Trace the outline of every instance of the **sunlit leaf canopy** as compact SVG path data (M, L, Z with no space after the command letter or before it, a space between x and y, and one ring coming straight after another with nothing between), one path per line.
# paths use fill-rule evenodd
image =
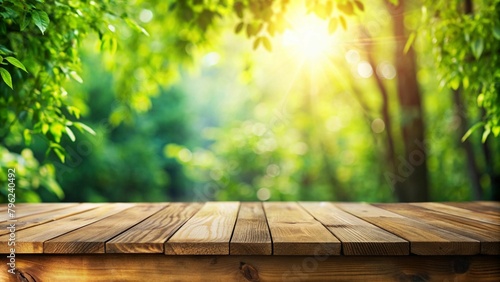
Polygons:
M60 199L64 190L67 200L205 200L218 199L277 200L309 199L322 200L366 200L373 201L488 198L497 196L499 167L498 145L499 125L499 1L447 1L408 3L393 1L184 1L134 1L125 3L113 1L3 1L0 10L0 70L2 167L17 166L26 180L22 184L25 200ZM30 171L22 163L33 159ZM449 171L461 171L449 176Z

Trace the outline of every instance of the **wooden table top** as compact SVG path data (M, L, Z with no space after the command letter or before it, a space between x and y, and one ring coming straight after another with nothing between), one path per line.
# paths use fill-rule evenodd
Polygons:
M342 255L350 256L363 255L391 256L398 255L500 255L500 202L380 204L319 202L268 202L260 203L238 202L207 202L201 203L70 203L18 204L14 207L16 221L9 220L7 204L0 205L0 253L10 253L8 242L12 235L8 227L15 223L15 254L29 253L34 254L141 253L163 253L169 255Z

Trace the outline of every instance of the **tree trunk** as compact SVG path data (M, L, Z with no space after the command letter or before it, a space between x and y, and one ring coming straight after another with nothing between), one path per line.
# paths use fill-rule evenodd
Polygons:
M386 1L388 9L392 16L393 22L394 37L396 38L395 60L397 75L397 91L401 115L401 129L404 147L404 156L398 156L398 174L401 185L397 185L395 191L399 201L405 202L414 201L428 201L428 177L426 161L426 155L425 140L423 116L419 86L417 81L415 53L411 47L406 53L404 48L408 39L404 25L404 1L400 0L397 7Z

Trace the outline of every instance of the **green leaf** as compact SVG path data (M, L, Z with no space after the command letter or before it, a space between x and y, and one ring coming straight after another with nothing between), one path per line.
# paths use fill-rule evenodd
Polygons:
M484 99L484 94L482 93L478 95L477 98L477 103L479 107L482 107Z
M128 25L130 27L136 30L137 31L142 33L147 36L150 36L146 29L145 29L136 22L133 20L127 17L123 19L125 20L125 21Z
M404 48L404 53L406 54L409 50L413 43L416 37L416 33L414 32L412 32L409 36Z
M492 131L495 137L498 137L500 134L500 125L496 125L498 126L493 126Z
M360 11L364 11L364 6L362 2L355 0L354 3Z
M49 129L49 125L47 123L43 123L45 124L42 124L42 133L45 134L46 134Z
M477 123L470 128L464 135L461 140L463 142L477 129L483 126L484 124L484 122L481 122Z
M0 74L4 82L12 89L13 89L12 82L12 78L10 74L6 69L2 68L0 68Z
M347 2L346 4L339 4L337 5L338 9L342 11L344 14L348 15L352 15L354 11L353 10L353 6L351 2Z
M31 144L31 134L29 129L24 129L23 134L25 141L25 145L28 146Z
M54 147L53 150L54 152L58 157L63 164L65 161L65 155L63 151L56 147Z
M27 71L25 67L20 61L13 57L6 57L5 60L6 60L10 63L16 67L25 71L26 73Z
M269 38L265 37L262 37L262 41L265 48L270 52L272 51L272 46L270 41Z
M46 30L50 22L50 20L47 14L43 11L32 10L32 18L35 24L40 30L42 33L43 35Z
M84 130L93 135L96 135L96 133L93 129L86 125L80 122L74 122L73 125L74 126L82 132L84 131L82 130Z
M475 40L471 45L472 52L473 54L476 59L479 59L483 51L484 47L484 42L483 38L479 38Z
M460 78L457 76L455 76L449 83L450 87L454 90L457 90L459 88L460 84Z
M329 22L328 29L329 33L333 33L337 30L338 26L338 20L335 18L331 18Z
M76 138L72 130L67 126L65 127L66 133L70 139L70 140L74 142L76 139Z
M59 143L62 135L62 131L64 128L62 124L55 122L57 123L52 123L50 126L50 131L53 136L55 141L58 143Z
M64 148L60 145L56 143L52 142L50 142L49 147L46 152L46 155L47 157L51 150L54 151L54 152L63 163L65 162L65 158L66 152Z
M485 143L488 137L491 132L491 128L488 123L485 128L485 131L483 132L482 139L482 143Z
M255 39L253 45L253 49L256 50L261 42L262 41L262 37L259 37Z
M347 30L347 23L344 17L342 16L340 16L339 19L342 26L344 30Z
M28 15L30 14L26 13L25 14L22 21L20 25L20 30L23 31L28 27L31 22L31 18Z
M462 84L465 90L466 89L469 87L470 83L468 76L464 76L462 80Z
M76 108L78 107L71 106L67 106L67 109L69 113L73 115L78 119L80 118L80 109Z
M83 79L74 71L71 71L69 74L74 80L80 83L83 83Z
M236 2L233 7L233 8L236 13L238 17L238 18L242 19L244 15L243 13L244 7L243 3L241 2Z
M493 29L493 35L496 39L500 40L500 26L494 26Z
M235 28L235 33L238 34L243 29L244 25L243 21L242 23L241 21Z

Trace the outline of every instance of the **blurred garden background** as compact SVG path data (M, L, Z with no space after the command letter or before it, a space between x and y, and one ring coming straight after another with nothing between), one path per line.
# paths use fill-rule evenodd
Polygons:
M65 0L56 1L0 0L0 200L7 203L7 168L16 168L16 196L18 202L187 201L227 200L256 201L307 200L388 202L397 201L455 201L500 199L500 0L385 1L331 0L320 1L274 0L91 1Z

